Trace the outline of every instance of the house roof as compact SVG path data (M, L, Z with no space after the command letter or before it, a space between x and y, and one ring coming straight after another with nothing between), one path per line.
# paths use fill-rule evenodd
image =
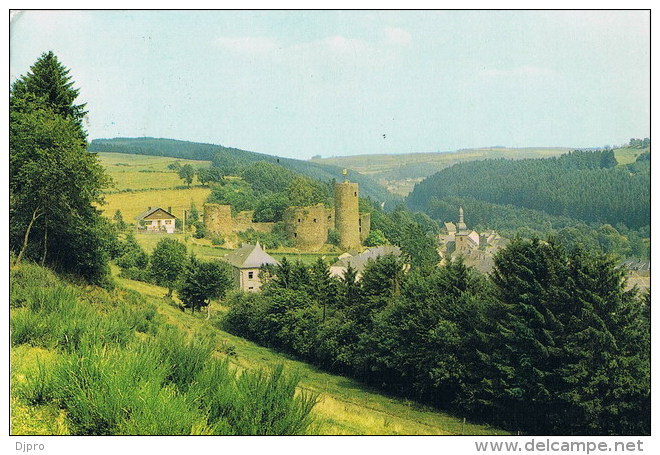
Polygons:
M159 210L163 212L167 215L169 215L169 218L177 218L169 212L159 207L148 208L147 210L136 217L136 220L141 220L159 211Z
M265 264L274 265L279 265L279 262L265 252L257 241L256 245L243 244L240 248L228 254L221 259L233 266L237 268L258 268Z
M367 249L365 252L354 256L346 257L340 259L331 266L334 267L340 267L347 268L349 263L353 269L357 271L362 272L366 266L369 260L374 260L381 256L390 255L401 256L401 249L397 246L379 246Z

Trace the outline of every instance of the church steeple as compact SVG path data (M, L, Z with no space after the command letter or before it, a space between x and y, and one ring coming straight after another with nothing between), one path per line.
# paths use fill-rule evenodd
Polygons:
M464 212L462 207L463 206L459 207L459 220L457 226L457 233L466 234L467 234L467 227L464 221Z

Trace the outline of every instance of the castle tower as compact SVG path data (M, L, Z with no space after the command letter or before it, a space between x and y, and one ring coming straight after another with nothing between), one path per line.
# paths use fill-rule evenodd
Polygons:
M328 211L323 204L318 204L314 206L302 207L290 207L285 210L283 216L283 220L287 234L297 247L306 250L318 250L327 242L328 224Z
M360 246L360 224L358 197L358 184L346 181L335 185L335 227L339 233L340 243L340 248L345 250L352 249L358 249Z

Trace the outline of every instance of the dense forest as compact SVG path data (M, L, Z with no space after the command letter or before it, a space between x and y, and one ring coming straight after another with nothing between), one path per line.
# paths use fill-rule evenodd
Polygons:
M349 268L341 279L329 275L328 266L321 261L309 266L282 260L280 267L263 269L264 288L262 294L234 293L228 300L229 311L222 327L236 334L289 353L334 372L355 377L374 386L424 403L526 434L602 435L611 434L650 434L650 298L625 289L625 274L609 256L580 249L567 250L551 239L547 242L516 239L496 256L494 272L488 276L478 274L458 260L438 269L421 260L405 273L404 260L388 255L368 264L361 280L356 280L356 272Z
M110 152L173 157L184 159L212 161L214 167L219 167L224 169L229 173L235 172L235 169L259 161L264 161L277 164L314 179L326 181L343 179L342 168L331 165L280 157L216 145L174 140L170 139L146 138L130 138L96 139L91 142L88 149L93 152ZM350 180L359 183L361 195L392 205L402 202L401 198L390 193L383 187L367 176L351 171L349 175Z
M641 240L650 238L650 153L646 152L640 155L635 162L625 166L618 165L612 150L597 151L575 151L555 158L516 160L490 160L461 163L440 171L417 185L406 201L409 207L424 211L434 218L442 221L453 220L459 206L464 206L471 226L497 229L509 235L519 230L524 234L544 236L565 228L576 228L582 230L587 226L597 229L603 226L610 226L634 244L616 253L648 257L648 243Z

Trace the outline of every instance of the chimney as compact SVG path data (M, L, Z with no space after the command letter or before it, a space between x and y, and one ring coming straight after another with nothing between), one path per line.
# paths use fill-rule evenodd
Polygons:
M170 206L168 206L168 210L166 210L170 213L172 213L172 207Z
M152 207L150 206L148 206L148 210L151 210Z

